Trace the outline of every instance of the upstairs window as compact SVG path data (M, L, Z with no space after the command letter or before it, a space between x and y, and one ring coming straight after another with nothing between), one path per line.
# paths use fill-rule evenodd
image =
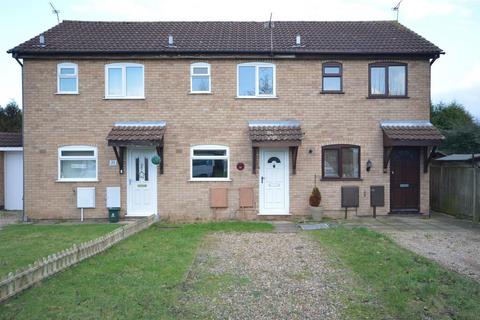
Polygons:
M57 65L57 94L78 94L78 68L77 64L71 63L62 63Z
M206 63L193 63L191 66L191 93L211 93L211 71L210 64Z
M115 63L106 65L105 70L105 98L114 99L144 99L144 66L140 64L128 63Z
M97 181L97 148L88 146L66 146L58 149L58 181Z
M274 64L266 63L246 63L237 65L237 97L275 97L276 93L275 87L276 85L275 80L276 72Z
M202 181L228 181L229 177L229 151L228 147L215 145L199 145L191 148L191 180Z
M370 90L369 94L373 97L407 97L407 65L402 63L375 63L369 65L369 73L370 77L369 82Z
M324 63L322 66L322 72L323 76L322 81L322 93L337 93L342 92L342 64L334 62L330 63Z
M353 145L329 145L322 148L322 165L323 179L330 179L334 180L345 179L360 179L360 147Z

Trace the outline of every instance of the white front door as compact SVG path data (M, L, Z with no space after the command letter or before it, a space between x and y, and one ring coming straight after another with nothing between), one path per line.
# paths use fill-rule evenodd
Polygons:
M5 194L5 210L23 210L23 152L19 151L8 151L4 153L5 158L4 161L4 170L5 174L4 178Z
M127 157L127 185L127 216L146 216L157 213L157 172L158 168L150 161L156 154L155 149L153 148L146 149L128 148Z
M260 149L260 181L259 191L260 201L259 210L261 215L289 215L289 164L288 149L268 149Z

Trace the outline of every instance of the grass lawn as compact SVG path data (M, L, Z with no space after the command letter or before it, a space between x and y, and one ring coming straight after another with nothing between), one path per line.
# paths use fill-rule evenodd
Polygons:
M438 264L400 247L387 237L383 235L364 228L349 229L340 227L339 228L317 231L312 233L332 255L336 256L339 264L351 270L360 285L349 294L356 295L355 300L346 296L347 310L346 319L479 319L480 311L480 284L472 280L445 269Z
M263 223L238 222L232 223L214 223L182 225L177 227L155 224L148 229L129 238L99 255L91 258L45 281L41 284L0 305L0 319L150 319L176 319L180 317L189 318L177 303L182 291L182 284L194 257L199 244L205 234L214 231L271 231L271 224Z
M73 225L49 225L27 224L7 225L0 230L0 277L19 268L24 267L33 262L37 259L57 252L65 249L76 243L94 239L120 226L117 224L95 224Z

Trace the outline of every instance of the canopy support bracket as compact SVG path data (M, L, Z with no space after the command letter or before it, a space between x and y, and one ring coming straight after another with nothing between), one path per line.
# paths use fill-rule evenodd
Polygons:
M119 146L121 147L113 146L113 148L117 161L119 168L119 173L122 174L124 173L124 155L125 147Z
M383 172L386 173L387 173L387 170L391 155L393 148L394 147L384 147L383 158Z

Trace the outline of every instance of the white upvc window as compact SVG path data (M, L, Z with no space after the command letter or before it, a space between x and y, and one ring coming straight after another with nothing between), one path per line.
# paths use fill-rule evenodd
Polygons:
M66 146L58 148L58 181L64 181L68 182L75 181L98 181L98 155L96 147L86 146Z
M105 99L144 99L144 67L142 64L128 63L114 63L105 65Z
M193 63L190 68L191 76L191 93L211 93L211 69L210 64L206 63Z
M246 98L272 98L276 97L276 65L269 63L244 63L237 65L237 97Z
M61 63L57 65L57 94L78 94L78 68L77 64L71 63Z
M193 181L229 181L229 147L218 145L199 145L191 147L190 158L191 175L190 178Z

